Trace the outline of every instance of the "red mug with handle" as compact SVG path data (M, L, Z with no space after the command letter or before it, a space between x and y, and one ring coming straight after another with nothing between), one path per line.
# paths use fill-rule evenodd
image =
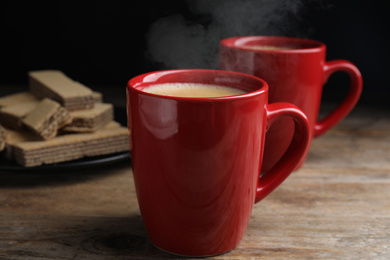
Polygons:
M322 135L349 114L359 99L362 89L362 77L357 67L350 62L345 60L326 61L326 44L313 40L289 37L271 36L240 36L221 40L219 58L220 69L224 70L242 72L257 76L265 80L269 86L269 103L278 102L288 102L296 105L307 115L312 129L311 138ZM285 118L274 124L267 133L262 171L268 171L282 156L288 147L293 135L293 124L290 119ZM332 74L339 71L346 72L350 79L349 91L341 103L329 114L321 120L318 119L323 87L325 83ZM305 157L298 167L304 163Z
M293 105L283 102L268 104L268 86L265 81L250 75L229 71L189 69L160 71L143 74L132 78L127 84L127 102L128 124L132 149L131 154L134 180L140 210L149 239L156 247L171 253L188 256L207 256L220 254L234 249L241 240L249 222L253 205L268 195L285 180L302 159L308 148L310 133L308 119L302 111ZM260 177L265 134L268 128L282 117L290 117L295 126L294 137L286 153L274 167ZM179 87L188 83L223 86L243 90L244 94L214 97L193 97L169 96L147 92L149 87L164 84L175 84Z

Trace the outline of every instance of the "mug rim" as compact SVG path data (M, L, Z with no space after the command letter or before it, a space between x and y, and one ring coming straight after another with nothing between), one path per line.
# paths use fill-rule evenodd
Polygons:
M167 99L179 100L200 101L213 101L230 100L246 98L258 95L262 95L268 91L268 85L266 81L256 76L244 73L232 71L209 69L171 69L169 70L160 70L144 73L136 76L130 79L127 84L127 90L131 89L140 94L145 95ZM214 97L192 97L170 96L157 94L146 92L142 90L145 87L157 84L172 83L195 83L212 84L230 87L232 86L226 84L227 82L203 83L198 80L194 80L182 81L173 80L166 82L156 82L160 79L165 76L176 74L183 74L194 73L198 75L202 73L212 75L228 75L233 76L237 78L245 78L260 84L260 86L254 90L249 91L245 93L237 95ZM233 87L235 82L229 82Z
M239 49L243 51L256 52L283 53L299 53L320 52L326 50L326 46L323 42L311 39L304 38L283 36L259 35L249 35L245 36L238 36L225 38L220 41L220 45L230 48L234 48ZM291 46L300 44L301 47L294 47L283 49L251 49L244 46L250 46L252 42L257 42L259 41L264 41L271 42L277 46L282 47L288 44L293 45Z

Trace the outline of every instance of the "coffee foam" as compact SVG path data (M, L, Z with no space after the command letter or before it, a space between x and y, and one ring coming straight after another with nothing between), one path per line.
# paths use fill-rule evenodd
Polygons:
M293 49L293 48L286 46L279 46L263 45L245 45L244 48L254 50L286 50Z
M224 86L211 84L193 83L164 83L152 85L143 89L144 92L168 96L191 97L217 97L238 95L243 94L248 92L243 90L231 87Z

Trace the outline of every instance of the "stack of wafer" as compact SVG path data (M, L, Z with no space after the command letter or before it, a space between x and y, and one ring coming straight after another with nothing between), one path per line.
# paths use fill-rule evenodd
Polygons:
M129 144L128 129L114 121L113 104L103 103L103 98L101 94L90 89L79 83L72 80L59 71L35 71L29 73L30 81L30 91L21 92L4 97L0 97L0 122L4 127L0 128L0 150L5 150L4 154L7 159L13 160L26 167L31 167L74 160L89 156L94 156L127 151L130 149ZM8 136L3 135L6 131Z

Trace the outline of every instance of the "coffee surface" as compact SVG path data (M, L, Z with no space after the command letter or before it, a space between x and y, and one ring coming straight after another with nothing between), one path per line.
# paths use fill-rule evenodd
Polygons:
M143 89L144 92L146 92L160 95L182 97L218 97L238 95L243 94L248 92L243 90L231 87L210 84L192 83L164 83L162 84L155 84Z
M253 50L288 50L293 48L286 46L278 46L262 45L246 45L245 48Z

